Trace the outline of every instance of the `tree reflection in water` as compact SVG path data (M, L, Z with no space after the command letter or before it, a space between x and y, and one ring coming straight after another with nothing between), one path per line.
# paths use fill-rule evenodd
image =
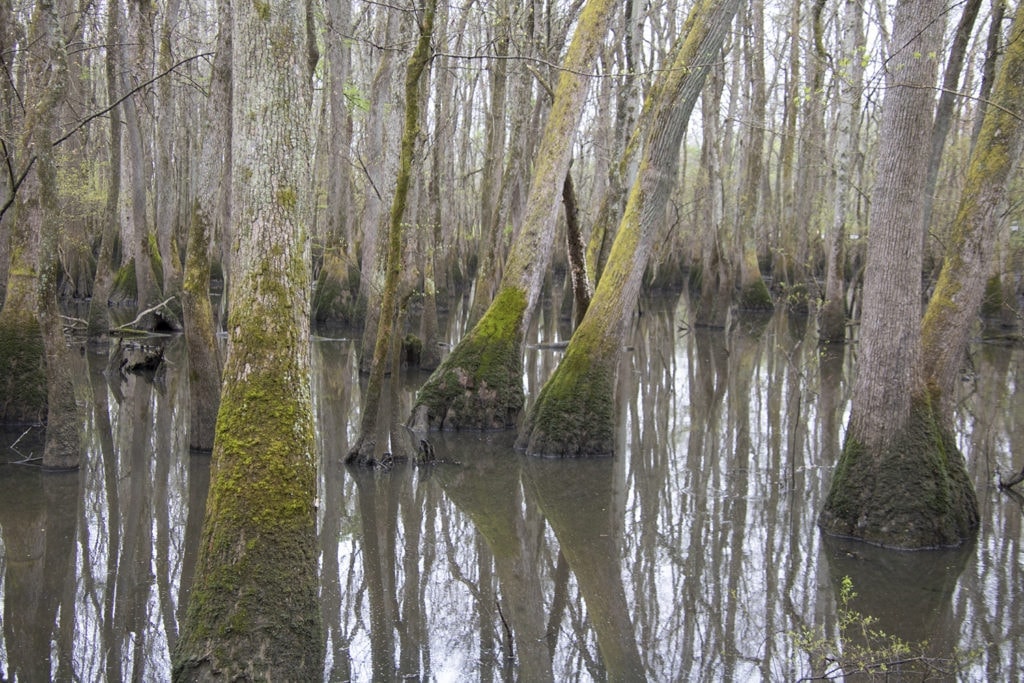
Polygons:
M857 348L821 349L805 321L780 315L721 329L689 329L685 300L677 307L664 301L646 301L620 365L617 456L605 460L570 462L528 459L511 450L512 434L433 434L437 455L458 463L416 468L399 464L388 473L343 467L361 402L354 341L317 339L313 352L321 469L319 497L321 605L326 641L325 679L618 680L790 680L812 673L812 664L787 633L808 626L836 638L837 585L849 575L861 600L854 607L879 618L881 627L908 640L928 639L935 657L955 647L979 652L966 677L990 680L1012 678L1024 661L1024 574L1020 499L994 489L995 473L1020 470L1010 454L1024 452L1024 397L1013 390L1023 380L1024 350L1009 347L975 346L957 417L961 444L982 503L983 525L974 548L905 555L823 540L814 522L840 443ZM166 374L156 379L107 377L105 356L89 353L78 370L80 399L90 405L86 426L88 452L79 473L45 475L26 465L0 465L0 603L3 609L0 660L6 679L164 680L192 577L208 476L209 458L187 452L188 395L180 342L168 347ZM523 382L534 393L556 364L560 351L547 346L570 334L553 304L539 311ZM397 377L398 412L406 411L422 375ZM0 434L4 460L22 459L6 445L22 436L20 430ZM17 443L21 454L42 447L37 429Z

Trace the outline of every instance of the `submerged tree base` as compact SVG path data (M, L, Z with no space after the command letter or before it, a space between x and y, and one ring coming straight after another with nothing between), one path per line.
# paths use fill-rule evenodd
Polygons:
M529 414L516 446L531 455L569 457L603 456L613 454L614 426L615 369L617 358L615 354L592 353L585 345L570 345L566 355L552 376L545 384Z
M47 391L42 334L37 318L33 313L19 315L11 304L0 315L0 423L11 424L37 424L45 422L47 413Z
M912 549L958 546L975 535L979 519L977 499L967 473L963 457L956 445L953 435L938 423L931 400L919 399L914 401L909 422L884 453L873 453L854 437L848 436L834 474L829 493L817 523L825 533L853 538L888 547Z
M526 306L525 294L516 288L505 288L500 291L484 316L430 377L419 392L410 423L416 430L437 429L512 429L524 404L521 352L521 328Z

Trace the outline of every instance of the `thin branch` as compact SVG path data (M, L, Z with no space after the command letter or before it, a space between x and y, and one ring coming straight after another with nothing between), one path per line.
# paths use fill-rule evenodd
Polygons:
M161 73L133 88L120 98L105 108L87 117L81 121L64 135L55 141L52 145L56 146L65 141L91 121L106 114L130 97L141 90L173 72L178 68L197 59L213 56L215 53L211 52L207 52L194 55L181 60Z
M133 320L122 325L117 326L114 330L125 330L130 329L144 317L149 314L163 307L171 301L175 299L175 297L171 296L163 302L143 311Z
M51 144L55 147L68 139L91 121L106 114L133 95L169 74L182 65L201 58L212 56L213 52L207 52L194 55L182 60L145 82L133 88L123 96L105 108L85 118L61 137ZM24 171L12 187L8 198L0 210L0 221L16 199L17 191L34 164L37 157L33 156L29 160Z

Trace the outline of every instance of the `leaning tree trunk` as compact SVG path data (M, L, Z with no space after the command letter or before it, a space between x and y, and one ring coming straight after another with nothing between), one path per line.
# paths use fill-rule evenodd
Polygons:
M633 315L643 274L658 226L676 178L680 145L696 100L739 5L739 0L705 0L694 6L682 30L682 45L676 50L671 68L663 71L651 91L643 119L646 132L642 160L606 268L583 321L571 339L565 355L551 378L546 382L528 416L517 444L532 454L571 456L611 454L614 444L614 401L616 368L626 319Z
M934 55L941 53L943 3L939 0L901 0L897 6L892 44L900 48L892 55L879 135L881 147L869 219L868 267L865 274L858 377L854 386L847 435L818 524L827 533L853 537L886 546L913 548L959 545L973 532L978 518L976 498L951 432L941 426L923 375L920 319L922 244L919 233L937 68Z
M174 680L319 680L322 676L323 658L316 555L316 450L310 382L309 296L310 280L309 218L312 206L309 130L311 92L307 61L305 12L301 2L273 1L233 4L233 162L232 214L235 227L228 352L211 469L211 480L198 565L182 631L173 655Z
M1018 3L1010 35L975 148L972 154L942 269L922 325L922 354L925 378L938 412L937 421L951 434L953 426L953 402L967 344L982 301L1004 215L1008 189L1024 145L1024 4Z
M403 225L409 188L412 176L416 138L419 134L420 102L420 79L430 59L431 53L431 39L437 0L427 0L423 9L418 42L408 64L405 79L405 114L396 187L390 212L385 259L385 276L374 349L360 425L360 433L345 461L366 464L374 463L377 449L374 438L379 418L384 377L393 335L397 310L397 293L402 267L403 239L405 231ZM392 443L392 449L398 451L398 445Z
M418 428L474 429L511 428L524 404L522 380L522 345L530 314L539 296L542 277L549 264L561 191L571 158L572 139L577 128L591 80L586 74L591 70L615 3L608 0L587 0L564 61L553 103L536 158L524 223L512 247L501 286L487 311L421 388L413 411L412 422Z

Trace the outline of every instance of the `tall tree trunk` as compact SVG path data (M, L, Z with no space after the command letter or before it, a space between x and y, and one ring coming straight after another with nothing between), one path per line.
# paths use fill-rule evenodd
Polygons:
M978 138L987 108L987 101L995 78L996 64L1000 56L1000 50L1002 42L1002 25L1006 8L1006 0L992 0L992 16L986 42L985 55L982 68L982 79L978 99L975 122L971 138L971 148L973 149Z
M721 50L723 39L739 6L739 0L706 0L693 7L680 35L671 68L663 71L651 90L642 119L645 140L639 169L607 266L582 324L578 327L559 366L545 384L530 411L517 444L532 454L578 456L608 454L614 449L614 415L615 375L625 323L633 314L647 260L677 174L680 145L692 111L710 67Z
M132 222L129 252L134 261L137 310L141 312L150 309L159 303L159 289L156 282L152 262L151 234L147 215L148 187L147 174L148 163L143 140L142 125L136 99L142 96L136 94L126 99L122 104L128 141L128 163L131 192L130 201ZM147 31L144 26L147 19L148 3L142 2L132 11L130 2L127 22L135 34L126 25L122 31L122 45L136 45L134 64L136 68L146 62ZM138 326L143 329L154 329L158 318L152 312L143 317ZM124 92L129 92L133 85L126 71L122 74L122 87Z
M845 243L848 224L851 220L852 213L849 200L859 144L859 130L860 102L863 84L863 65L861 53L863 42L863 6L854 0L844 0L842 19L842 60L848 66L838 75L838 88L839 92L833 212L832 223L828 238L826 269L825 299L818 316L819 341L826 343L843 343L846 335L845 272Z
M246 679L315 680L322 678L324 646L321 633L316 552L316 451L310 381L309 295L310 277L309 217L312 211L309 123L311 95L307 61L305 12L301 2L271 1L233 4L233 161L232 214L235 227L228 352L211 469L211 483L196 576L180 638L173 654L174 680Z
M46 381L46 436L43 454L43 467L49 469L71 469L79 466L81 419L75 397L68 352L58 300L60 215L56 168L53 145L59 112L67 87L67 58L62 29L54 1L45 0L36 4L29 29L30 50L27 56L26 69L28 77L25 93L26 102L30 103L26 111L23 147L26 159L34 159L35 163L20 191L25 194L23 217L39 246L36 302L44 354Z
M99 252L96 261L96 269L88 315L87 336L92 340L100 339L109 332L108 300L112 289L114 268L113 259L115 243L118 238L120 230L121 160L122 130L121 107L113 107L109 115L109 132L108 155L110 180L108 185ZM117 100L119 83L117 72L120 63L119 24L121 13L119 0L109 0L107 13L105 70L108 106Z
M763 59L764 51L764 10L762 0L754 0L750 4L744 50L746 75L745 93L746 107L744 119L746 123L741 140L742 153L737 191L735 226L736 253L738 258L738 302L740 310L753 311L770 311L775 307L760 271L757 254L756 237L758 224L763 216L761 192L764 170L763 157L766 104L765 79Z
M162 188L154 196L157 242L162 268L163 296L167 298L174 297L161 311L163 322L173 328L181 328L181 298L183 271L182 261L178 246L179 228L179 192L175 176L176 166L184 163L185 154L181 148L175 100L172 88L172 76L168 74L159 80L157 86L157 109L158 113L156 143L157 150L156 187ZM162 5L164 13L160 30L160 41L158 53L158 73L167 73L173 65L172 41L178 20L181 0L170 0Z
M478 321L486 311L492 300L494 291L498 284L497 275L500 271L496 264L500 257L501 236L504 225L501 219L501 199L499 191L504 165L507 122L506 118L508 55L512 25L507 1L502 3L494 30L497 34L492 65L488 72L491 76L491 100L486 117L486 145L481 178L480 195L480 258L475 277L474 298L470 316L471 323Z
M210 292L210 254L220 192L229 175L230 120L231 116L231 6L229 0L217 0L218 18L217 46L211 74L210 92L206 103L200 154L197 171L198 181L190 218L182 296L185 339L188 351L190 414L189 444L192 449L207 451L213 449L216 421L220 400L222 363L219 355Z
M883 152L879 155L869 221L868 263L865 275L858 375L854 386L846 441L818 522L824 531L890 546L912 548L958 545L971 534L978 521L977 502L953 436L940 423L922 372L921 321L921 284L922 242L919 234L937 71L935 56L941 53L943 3L939 0L901 0L897 6L887 84L879 136Z
M372 362L385 274L380 244L387 224L384 212L385 194L389 186L384 183L391 165L389 132L392 122L385 117L393 115L393 107L371 107L364 137L367 156L359 161L366 176L364 183L364 204L362 220L362 248L360 258L359 308L362 313L363 330L361 338L360 372L369 372ZM377 63L371 86L370 98L390 99L394 68L394 52L384 49ZM384 18L385 32L389 38L397 33L397 12L387 11Z
M512 247L502 283L488 311L420 389L412 420L418 428L510 428L524 405L521 349L530 314L539 296L542 277L549 264L560 193L571 157L571 146L590 84L587 77L604 36L614 3L609 0L587 0L564 61L553 103L536 158L524 223Z
M416 47L408 63L405 79L405 112L396 187L390 211L387 247L385 258L385 280L374 350L360 424L360 433L346 460L368 465L373 462L384 446L375 444L375 435L380 415L384 377L398 310L397 294L402 265L404 229L403 224L413 170L415 145L420 128L420 79L431 57L431 39L437 0L426 0L419 21L419 36ZM391 445L393 456L399 453L399 443Z

